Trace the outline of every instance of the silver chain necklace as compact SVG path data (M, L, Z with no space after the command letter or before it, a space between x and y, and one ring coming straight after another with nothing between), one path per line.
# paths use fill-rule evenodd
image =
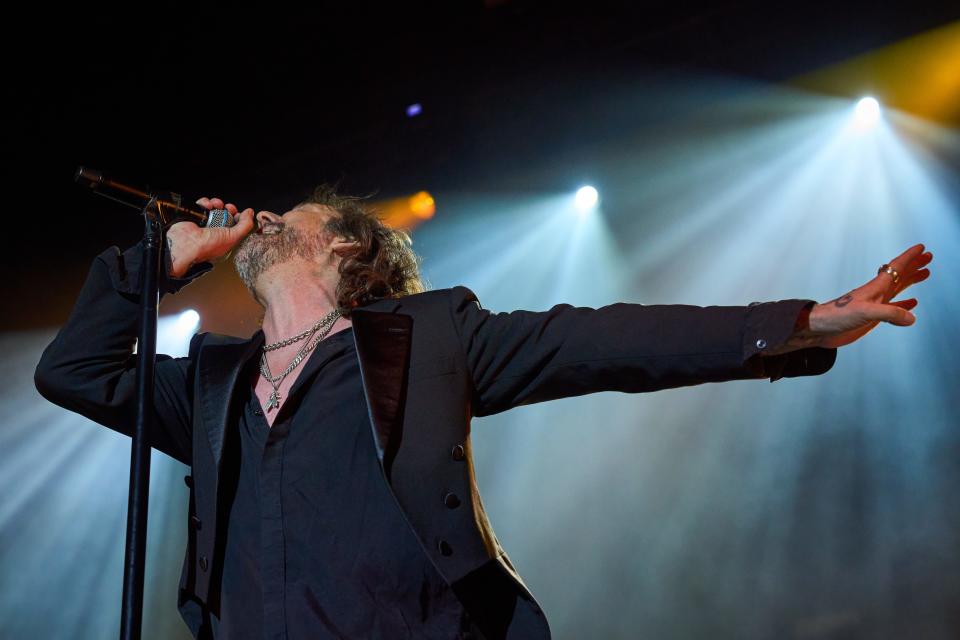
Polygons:
M309 328L303 332L293 337L270 344L263 347L263 351L272 351L294 343L311 335L316 331L330 321L333 315L333 311L331 314L329 314Z
M297 367L311 350L327 335L341 314L335 309L303 334L264 347L261 354L260 373L271 385L273 389L268 399L267 412L279 407L281 397L279 391L279 386L285 377ZM315 333L320 327L324 327L320 334L313 340L308 340L298 352L291 363L280 375L274 377L269 368L266 357L266 351L273 350L302 339Z

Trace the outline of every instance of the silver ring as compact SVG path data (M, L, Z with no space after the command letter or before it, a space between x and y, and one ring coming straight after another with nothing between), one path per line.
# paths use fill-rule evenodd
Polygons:
M891 265L887 264L883 264L878 270L878 275L881 273L887 273L892 276L894 285L898 283L900 278L899 274Z

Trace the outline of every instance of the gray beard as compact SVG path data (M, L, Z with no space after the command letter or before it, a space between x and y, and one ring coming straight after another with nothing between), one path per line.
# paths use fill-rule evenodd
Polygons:
M263 304L254 284L262 274L277 264L285 262L294 257L299 257L309 260L315 260L322 250L321 238L306 236L296 229L284 226L278 234L251 233L241 242L234 254L233 263L239 277L256 300Z

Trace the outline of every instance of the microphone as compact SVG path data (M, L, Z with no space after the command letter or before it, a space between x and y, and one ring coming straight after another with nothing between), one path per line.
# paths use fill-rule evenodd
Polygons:
M206 210L202 209L197 210L184 205L180 194L172 192L153 193L149 188L143 190L120 183L95 170L81 166L76 170L75 181L87 187L97 194L131 207L141 210L154 201L164 226L186 219L205 227L232 227L236 221L233 215L225 209Z

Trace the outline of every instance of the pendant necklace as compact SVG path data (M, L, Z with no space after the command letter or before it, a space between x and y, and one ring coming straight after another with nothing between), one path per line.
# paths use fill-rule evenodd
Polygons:
M340 313L335 309L310 328L294 337L264 346L261 355L260 372L263 377L268 380L273 388L268 399L267 412L279 407L281 398L279 387L282 383L283 379L297 367L311 350L328 334L336 320L340 317ZM280 375L273 376L267 363L266 352L271 351L307 338L306 341L292 361ZM320 334L311 339L318 330L321 330Z

